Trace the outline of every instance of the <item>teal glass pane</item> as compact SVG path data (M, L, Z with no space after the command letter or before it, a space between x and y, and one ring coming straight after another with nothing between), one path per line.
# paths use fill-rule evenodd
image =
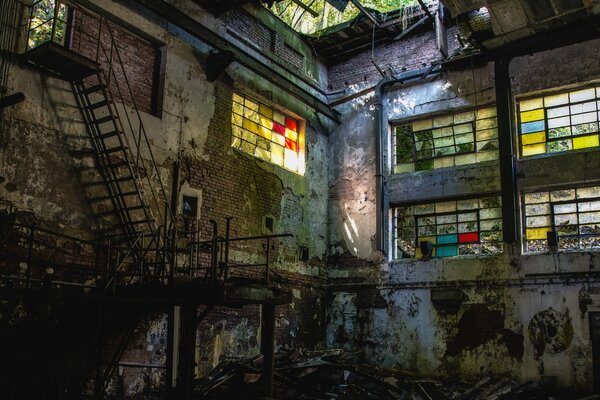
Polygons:
M456 234L448 234L446 235L441 235L437 236L437 243L440 244L451 244L456 243L458 242Z
M522 134L534 132L543 131L545 128L545 122L543 121L533 121L535 122L522 123L521 126L521 132Z
M450 246L437 246L436 249L436 253L437 257L446 257L457 256L458 254L458 246L454 245Z

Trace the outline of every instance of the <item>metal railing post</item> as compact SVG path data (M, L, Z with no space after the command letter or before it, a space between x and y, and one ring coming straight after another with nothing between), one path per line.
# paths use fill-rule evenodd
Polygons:
M33 251L34 233L35 228L31 226L30 230L30 234L28 240L29 241L28 246L28 256L26 272L26 288L30 288L31 280L31 271L32 255Z
M224 282L226 282L228 277L228 266L229 260L230 228L231 221L233 217L226 217L226 227L225 248L224 252L223 273L223 278Z
M266 254L266 266L265 264L266 271L265 282L266 280L266 285L269 285L270 281L270 266L269 262L270 254L270 237L267 237L266 247L267 245Z
M56 29L57 22L58 18L58 11L60 7L60 3L59 1L55 1L55 5L53 19L51 35L51 39L49 39L53 42L55 41Z
M211 285L215 286L217 282L217 265L218 261L217 259L218 253L217 255L218 237L218 226L216 220L210 220L210 222L213 227L212 245L211 252L211 268L210 277Z

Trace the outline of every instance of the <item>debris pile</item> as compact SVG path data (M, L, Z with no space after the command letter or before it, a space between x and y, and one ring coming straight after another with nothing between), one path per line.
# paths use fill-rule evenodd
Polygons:
M380 369L375 367L353 362L357 355L335 351L323 353L307 353L301 354L295 351L281 352L276 355L274 398L278 399L337 400L511 400L557 400L538 381L520 385L512 381L504 379L485 378L476 383L453 382L449 384L434 380L420 379L398 371ZM226 361L221 363L209 374L198 381L195 388L195 399L253 399L264 398L264 388L262 380L262 356L242 361Z

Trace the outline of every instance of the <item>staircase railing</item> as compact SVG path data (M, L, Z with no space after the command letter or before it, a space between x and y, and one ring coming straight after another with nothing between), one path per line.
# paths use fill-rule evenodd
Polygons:
M103 76L110 96L121 104L122 109L114 108L120 118L115 119L124 135L125 145L124 150L130 164L133 178L141 184L135 186L144 194L142 201L151 215L146 232L158 232L161 226L166 231L154 244L163 252L168 253L170 246L168 242L175 240L175 217L167 203L167 193L161 175L161 171L152 151L152 147L126 68L119 50L119 45L114 31L116 27L106 17L94 14L71 0L35 0L31 6L27 30L26 49L31 49L50 41L59 44L96 62L102 68L97 80ZM129 239L132 249L140 243L133 237ZM167 254L160 257L167 265L171 257ZM130 230L126 229L131 237L138 233ZM78 46L73 46L76 39ZM164 207L164 215L160 210ZM127 220L120 223L127 224Z

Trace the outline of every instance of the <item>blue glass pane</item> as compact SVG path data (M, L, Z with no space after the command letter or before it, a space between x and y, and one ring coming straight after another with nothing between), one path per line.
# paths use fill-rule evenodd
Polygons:
M522 134L534 132L543 131L545 128L545 122L543 121L533 121L535 122L530 122L521 124L521 132Z
M456 234L448 234L446 235L441 235L437 236L437 243L440 244L449 244L456 243L458 242Z
M455 245L451 246L437 246L436 249L436 253L437 257L444 257L457 256L458 254L457 247L458 246Z

